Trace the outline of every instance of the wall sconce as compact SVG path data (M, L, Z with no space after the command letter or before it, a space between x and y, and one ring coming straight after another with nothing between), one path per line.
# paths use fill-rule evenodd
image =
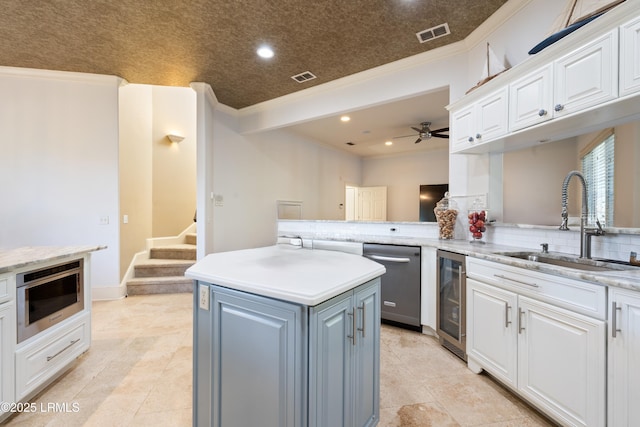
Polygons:
M178 143L185 139L183 138L185 137L178 135L172 134L168 134L167 137L172 143Z

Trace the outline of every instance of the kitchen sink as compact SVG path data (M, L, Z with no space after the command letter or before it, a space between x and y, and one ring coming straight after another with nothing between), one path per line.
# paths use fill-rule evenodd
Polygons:
M498 254L509 257L521 259L534 262L553 265L580 270L593 271L627 270L636 267L621 261L608 260L588 259L579 258L577 256L558 254L522 251L524 252L503 252Z

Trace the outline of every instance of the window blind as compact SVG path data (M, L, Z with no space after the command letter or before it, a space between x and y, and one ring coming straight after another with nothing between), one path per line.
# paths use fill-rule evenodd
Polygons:
M603 226L613 226L614 210L614 158L615 138L615 134L608 134L605 138L582 157L582 172L587 183L589 223L594 224L597 218Z

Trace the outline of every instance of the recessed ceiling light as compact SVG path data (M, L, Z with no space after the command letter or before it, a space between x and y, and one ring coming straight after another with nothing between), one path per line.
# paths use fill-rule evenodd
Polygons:
M343 116L339 119L343 122L349 122L351 120L350 117L345 115L346 116Z
M274 51L268 46L261 46L257 51L258 56L259 56L266 59L271 58L274 56Z
M386 146L390 146L394 144L393 143L392 141L386 141L385 144Z

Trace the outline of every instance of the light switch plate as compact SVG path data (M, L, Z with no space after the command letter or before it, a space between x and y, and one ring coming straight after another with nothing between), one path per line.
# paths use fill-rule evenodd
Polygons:
M205 285L201 284L199 286L199 308L205 310L209 310L209 287Z

